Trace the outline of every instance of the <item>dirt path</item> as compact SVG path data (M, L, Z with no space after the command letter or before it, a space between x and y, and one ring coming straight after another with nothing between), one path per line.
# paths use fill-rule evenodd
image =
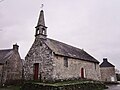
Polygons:
M104 90L120 90L120 84L118 85L113 85L108 87L110 88Z

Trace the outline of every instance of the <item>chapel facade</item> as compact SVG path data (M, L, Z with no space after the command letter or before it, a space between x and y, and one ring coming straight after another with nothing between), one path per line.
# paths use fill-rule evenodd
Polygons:
M44 16L44 12L45 11L41 10L37 25L35 28L36 28L35 36L35 40L32 45L25 58L25 72L24 76L26 80L31 80L46 81L65 80L75 78L83 78L95 80L100 80L101 76L100 75L99 61L97 60L85 51L81 49L75 47L53 39L47 38L47 28L45 24Z

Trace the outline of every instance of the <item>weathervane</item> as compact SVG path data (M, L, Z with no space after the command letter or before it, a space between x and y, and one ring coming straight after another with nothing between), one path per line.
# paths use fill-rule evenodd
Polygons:
M41 4L41 7L39 8L43 9L44 5L45 4Z

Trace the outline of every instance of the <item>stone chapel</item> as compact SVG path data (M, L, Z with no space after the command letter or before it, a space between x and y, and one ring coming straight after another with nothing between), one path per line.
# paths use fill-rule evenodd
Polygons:
M53 39L47 38L47 28L45 24L44 15L44 11L42 10L41 9L37 25L35 31L35 39L32 45L25 58L25 70L24 76L26 80L27 80L47 81L64 80L75 78L83 78L96 80L100 80L100 74L99 61L97 60L85 51L81 49L75 47Z

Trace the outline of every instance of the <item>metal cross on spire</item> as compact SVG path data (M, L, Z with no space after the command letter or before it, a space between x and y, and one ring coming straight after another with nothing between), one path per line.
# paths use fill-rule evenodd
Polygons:
M44 5L45 4L41 4L41 8L43 9Z

